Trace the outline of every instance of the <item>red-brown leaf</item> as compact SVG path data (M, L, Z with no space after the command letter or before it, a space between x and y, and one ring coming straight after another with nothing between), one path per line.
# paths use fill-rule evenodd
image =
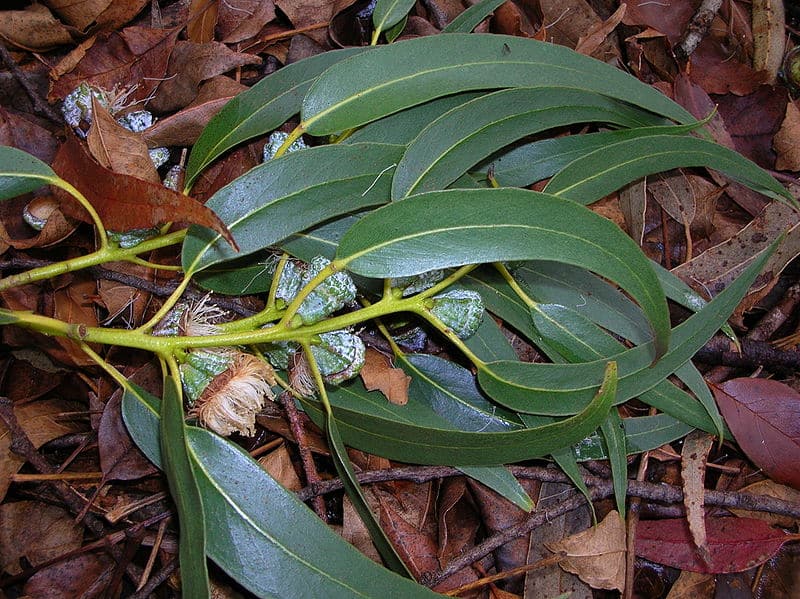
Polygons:
M60 149L52 166L58 175L76 187L92 204L107 228L116 231L126 231L139 228L147 228L171 221L202 225L220 233L233 247L237 247L229 231L215 213L192 198L159 185L129 176L114 173L98 164L87 154L82 145L74 136L70 136ZM65 201L61 206L65 214L84 220L89 218L76 201Z
M719 408L740 447L755 464L774 480L800 489L800 470L797 466L800 461L800 394L781 382L768 379L740 378L730 380L721 385L712 387Z
M707 538L710 560L707 564L698 555L685 519L670 519L639 522L636 532L635 549L637 556L679 569L705 573L723 573L743 571L763 563L775 555L784 543L792 539L792 537L760 520L745 518L708 518L706 522Z

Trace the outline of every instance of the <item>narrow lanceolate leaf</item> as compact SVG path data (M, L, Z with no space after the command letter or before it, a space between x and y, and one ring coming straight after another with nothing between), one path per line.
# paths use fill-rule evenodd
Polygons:
M637 138L609 145L576 159L552 178L546 188L548 192L586 204L596 201L626 184L649 174L682 167L706 167L714 169L764 195L796 207L797 203L788 191L765 171L741 155L718 144L694 137L662 135L643 138Z
M192 466L187 441L182 400L175 380L168 375L164 380L164 398L161 404L161 423L160 446L163 466L169 484L170 492L178 512L180 561L182 586L182 595L189 597L210 597L210 592L206 559L206 533L203 503Z
M219 236L205 229L192 228L184 243L182 260L185 269L200 270L217 263L237 258L267 247L311 226L334 217L388 201L391 171L399 159L401 147L387 144L354 144L321 146L295 152L257 167L218 191L205 205L220 216L240 246L239 254L226 246Z
M377 32L384 32L404 19L414 5L417 0L378 0L375 6L372 17L374 27Z
M396 200L412 194L446 187L471 167L494 152L519 139L554 127L583 122L600 122L629 127L664 124L665 120L653 114L597 93L560 86L506 89L482 96L454 108L431 123L412 141L399 164L393 180L392 197Z
M558 85L588 89L616 98L674 120L686 123L695 121L690 114L654 89L609 65L581 55L564 47L519 37L477 34L444 34L403 41L376 49L331 66L312 86L304 99L301 113L303 129L314 135L324 135L357 127L379 118L438 97L469 90Z
M330 597L336 599L402 597L418 599L439 597L435 593L389 571L367 558L336 534L292 494L270 477L262 467L236 445L208 431L187 426L187 436L193 467L203 501L206 526L215 532L207 540L207 554L240 584L257 595L267 597ZM157 466L163 465L157 438L159 400L139 388L125 392L123 403L123 417L136 443Z
M485 18L501 5L506 0L481 0L468 8L451 21L443 30L443 33L469 33Z
M606 419L600 427L611 467L614 492L617 510L624 518L625 514L627 485L627 449L625 443L625 435L621 418L616 410L612 409Z
M202 170L223 153L240 143L276 129L298 111L301 100L316 77L334 63L363 51L363 48L351 48L323 53L287 66L264 78L248 90L236 96L210 121L193 147L187 166L186 185L188 189Z
M341 240L337 253L338 261L356 274L379 278L406 276L437 269L468 264L514 260L552 260L586 268L617 283L639 303L655 331L656 349L650 360L666 348L670 326L665 297L648 262L636 245L612 223L577 204L532 191L506 188L478 190L450 190L425 193L380 208L359 221Z
M497 183L501 186L524 187L541 180L551 177L574 160L597 149L625 140L656 135L681 135L697 129L703 124L699 122L695 124L667 126L643 127L579 135L572 135L541 140L518 146L505 153L484 162L475 169L485 173L491 166Z
M19 149L8 146L0 146L0 201L30 192L44 185L52 182L58 178L54 171L46 164L37 158Z
M605 359L575 364L546 364L503 361L486 363L479 371L478 376L482 389L499 403L515 411L551 415L565 415L574 413L582 407L597 388L591 381L599 381L607 360L612 359L618 362L620 377L617 401L623 402L651 388L689 360L720 327L735 308L776 247L777 242L756 259L738 279L718 295L704 308L673 330L668 350L657 362L652 363L650 343L638 346Z

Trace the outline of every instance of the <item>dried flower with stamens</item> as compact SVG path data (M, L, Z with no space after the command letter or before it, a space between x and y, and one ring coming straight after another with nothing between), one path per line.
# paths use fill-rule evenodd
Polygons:
M180 368L182 379L191 405L188 415L197 419L199 424L224 436L236 432L251 437L255 432L255 416L263 407L267 399L273 400L275 396L271 388L276 382L274 371L270 365L253 355L231 349L195 350Z
M222 321L227 317L228 313L223 309L210 301L211 295L207 294L201 300L191 303L181 315L180 324L180 334L184 336L207 336L219 333L220 329L218 323Z

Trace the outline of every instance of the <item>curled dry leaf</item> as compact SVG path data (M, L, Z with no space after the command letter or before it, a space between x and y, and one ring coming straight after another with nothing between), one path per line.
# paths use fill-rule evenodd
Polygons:
M92 124L87 137L87 145L92 156L104 167L116 173L131 176L160 185L160 179L153 163L149 156L147 146L140 135L122 127L92 95Z
M651 561L683 570L705 573L719 573L740 572L762 564L776 554L783 544L793 538L761 520L742 518L707 518L706 523L708 546L711 559L707 563L698 556L685 519L672 519L641 521L637 525L635 547L636 555Z
M88 155L81 144L74 136L70 136L60 149L52 166L58 175L72 184L87 197L108 229L119 231L151 227L168 222L181 222L205 226L219 233L235 248L236 244L224 223L209 209L190 197L156 184L133 177L114 173L98 164ZM68 198L62 205L62 210L70 216L83 220L88 218L78 203Z
M585 582L594 588L622 591L625 583L626 545L625 525L618 512L612 510L598 525L554 543L548 544L547 548L556 553L561 553L566 556L560 563L562 568L577 575Z
M775 167L777 170L800 171L800 145L797 144L797 140L800 135L800 111L797 107L794 102L788 102L786 108L785 116L780 129L775 135L773 139L773 148L777 154L777 158Z
M65 26L53 16L51 12L43 4L34 4L23 10L4 10L0 25L0 37L15 46L31 51L40 52L52 49L58 46L72 43L73 39L70 29Z
M575 50L580 53L591 56L606 40L611 33L619 24L622 20L626 11L627 5L623 2L616 11L607 19L593 25L580 37L576 46Z
M800 489L800 470L797 466L800 461L800 394L789 386L775 380L751 378L736 378L712 388L716 401L725 420L743 452L773 480Z
M180 28L165 30L134 26L115 32L95 36L77 47L51 70L51 82L48 99L52 101L63 98L84 81L106 90L132 89L129 98L130 103L148 98L165 75L168 62Z
M366 353L365 363L360 372L363 383L368 391L379 390L384 394L390 403L404 406L408 401L408 389L412 378L400 368L393 367L389 358L376 350L369 348Z
M686 437L682 451L682 462L681 473L683 484L683 500L687 514L687 522L699 555L706 562L710 561L710 556L707 544L707 537L705 527L705 512L704 514L706 460L713 443L713 437L707 433L696 429Z
M75 2L75 0L47 0L46 3L64 22L82 31L87 29L97 18L112 2L112 0L83 0L79 2Z

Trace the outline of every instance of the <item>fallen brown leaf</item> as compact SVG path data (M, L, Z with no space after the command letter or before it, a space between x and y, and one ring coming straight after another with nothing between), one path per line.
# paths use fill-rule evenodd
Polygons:
M94 32L101 30L111 30L116 29L129 22L137 15L141 12L143 8L149 4L151 0L111 0L111 2L105 10L96 17L96 25L90 29Z
M741 491L760 496L771 497L796 504L800 504L800 490L781 484L771 480L764 480L752 484L742 488ZM789 529L793 529L800 523L800 519L763 512L738 509L729 510L739 517L762 519L774 525Z
M784 119L780 129L775 135L772 142L773 148L777 154L777 158L775 166L776 170L800 171L800 146L796 143L800 135L800 112L794 102L789 101L787 105Z
M122 127L92 95L92 110L93 118L91 127L87 136L87 145L92 156L104 167L115 173L127 175L160 185L160 179L153 163L148 154L147 146L140 135Z
M291 457L285 444L282 444L274 450L258 459L258 462L270 475L273 478L290 491L298 491L303 487L292 463Z
M93 552L80 555L45 568L39 571L28 580L23 588L24 593L28 596L44 599L55 599L59 597L97 597L96 590L98 582L110 577L113 569L117 567L116 562L109 556L102 552ZM100 588L105 588L104 583Z
M219 0L191 0L189 7L189 15L186 29L188 39L192 42L203 43L213 41L219 10Z
M562 553L567 556L560 562L562 568L577 575L593 588L623 591L625 580L625 555L626 551L625 534L625 525L618 512L612 510L598 525L559 541L547 545L549 549L555 553Z
M363 383L368 391L379 390L385 395L389 402L398 405L405 405L408 401L408 388L412 379L403 370L392 366L389 358L376 350L369 348L366 353L365 363L360 373Z
M168 222L182 222L205 226L219 233L235 247L235 243L228 229L212 211L190 197L156 184L126 175L114 173L98 164L89 156L75 136L69 136L60 149L52 166L58 175L68 181L84 194L92 204L107 228L116 231L126 231L139 228L147 228ZM84 221L88 217L77 202L67 199L61 204L65 214Z
M225 1L220 5L217 28L221 42L229 44L243 42L256 36L266 24L276 18L274 3L270 0L238 0L235 6L231 3Z
M112 0L82 0L78 2L74 0L46 0L46 4L66 23L82 31L86 30L90 24L94 22L98 16L108 8Z
M52 49L58 46L73 43L73 37L70 29L57 20L45 6L40 4L34 4L23 10L4 10L2 19L0 19L0 37L17 47L31 51L40 52Z
M624 17L627 7L626 3L622 3L616 11L607 19L591 26L578 40L575 50L580 53L590 56L604 43L613 30L617 27Z
M711 557L709 551L705 523L705 481L706 463L709 452L713 444L713 437L707 433L696 429L686 437L682 451L682 460L681 472L683 484L683 500L686 510L687 520L691 534L699 555L706 563L710 562Z

